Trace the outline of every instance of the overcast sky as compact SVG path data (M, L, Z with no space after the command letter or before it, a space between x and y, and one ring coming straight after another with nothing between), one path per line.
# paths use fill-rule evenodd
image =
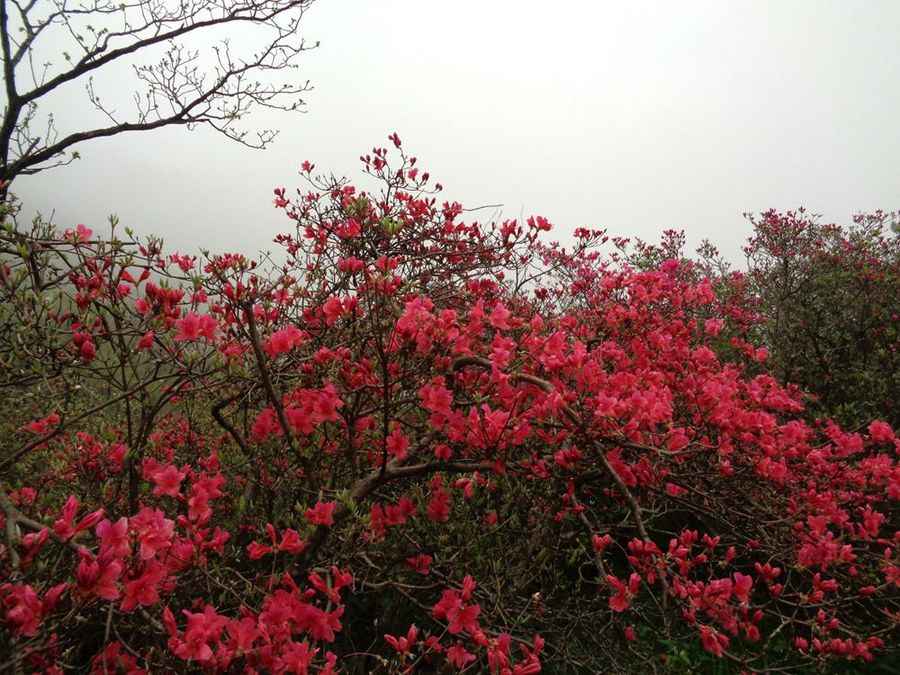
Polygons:
M607 227L611 234L656 240L663 228L685 229L693 245L708 237L735 261L749 229L741 213L801 206L842 223L861 210L900 209L900 1L862 1L647 2L487 0L318 0L306 17L304 37L322 46L306 54L298 76L312 81L305 114L259 114L256 122L282 131L268 151L249 151L210 131L167 130L125 135L80 146L82 159L68 167L20 179L14 189L29 210L56 211L55 222L65 228L81 222L101 230L109 212L141 233L162 235L173 250L264 250L287 222L272 206L272 188L300 186L296 171L304 158L333 173L358 176L359 156L397 130L406 146L445 188L443 196L469 207L503 203L503 216L542 214L556 224L561 241L578 226ZM62 99L56 117L64 127L68 104ZM121 81L97 81L98 87L121 87Z

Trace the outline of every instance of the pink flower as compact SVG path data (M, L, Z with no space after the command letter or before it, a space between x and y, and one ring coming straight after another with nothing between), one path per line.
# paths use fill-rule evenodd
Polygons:
M167 464L162 466L150 474L150 478L155 484L152 494L158 496L163 496L178 497L181 483L187 472L186 468L180 471L173 465Z
M114 525L110 520L105 519L98 523L95 529L96 535L101 538L101 549L110 551L114 555L118 557L126 556L130 553L130 549L128 533L128 518L122 517Z
M208 342L215 341L218 323L213 317L208 314L198 315L197 313L191 312L175 322L175 324L179 331L175 337L176 340L183 341L196 341L203 337Z
M37 635L43 615L41 602L33 588L29 585L23 586L13 586L11 591L3 600L3 606L5 610L5 620L13 634L28 636Z
M68 499L62 511L61 517L55 521L53 528L57 535L65 539L69 539L84 530L92 528L102 519L104 512L102 508L95 511L87 515L80 520L76 526L72 526L78 507L77 499L72 495Z
M270 357L274 358L280 354L288 352L301 344L305 334L294 326L289 326L271 334L264 346Z
M497 329L509 329L510 327L509 321L510 313L502 303L498 302L495 306L491 315L490 322L493 327Z
M70 229L65 231L63 234L64 238L77 242L84 242L90 240L93 235L93 231L82 224L78 224L74 231Z
M157 552L171 546L174 535L174 521L165 518L163 512L157 509L144 508L138 514L131 518L131 525L137 536L140 546L140 559L147 560L153 558Z
M120 595L117 583L122 571L122 565L114 559L109 551L104 551L96 558L84 549L80 549L79 554L81 559L76 572L76 579L83 592L94 595L107 600L116 600Z

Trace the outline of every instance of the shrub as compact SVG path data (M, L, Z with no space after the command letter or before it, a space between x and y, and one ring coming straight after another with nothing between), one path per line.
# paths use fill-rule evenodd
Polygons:
M160 243L97 237L85 227L63 233L6 229L1 274L4 425L2 505L6 538L0 559L4 666L13 670L90 671L442 672L465 669L518 673L710 667L713 661L748 670L802 671L831 662L863 662L893 653L897 613L896 505L900 492L897 438L888 422L874 421L863 431L845 431L831 421L807 422L800 396L763 371L767 350L737 337L751 319L735 297L717 299L714 280L675 258L643 271L602 258L603 232L579 230L573 251L540 242L549 221L463 223L457 202L438 203L428 178L393 135L397 163L380 147L361 159L381 191L363 191L302 165L310 187L293 198L276 189L276 203L293 225L281 238L287 262L266 267L236 253L195 259L163 252ZM715 352L722 335L732 335L729 354Z

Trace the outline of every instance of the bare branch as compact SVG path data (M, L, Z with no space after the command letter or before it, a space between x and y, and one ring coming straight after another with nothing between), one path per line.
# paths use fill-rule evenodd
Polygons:
M0 130L0 180L4 182L3 193L12 179L66 164L78 157L70 148L86 141L132 131L148 131L166 126L209 126L232 140L254 148L264 148L277 136L275 130L261 130L252 135L239 125L255 107L294 111L304 105L300 95L309 89L309 83L289 76L279 83L272 78L296 69L299 55L311 48L298 35L301 20L313 0L197 0L187 3L164 0L87 0L73 7L64 0L45 3L15 1L1 3L0 36L5 82L6 106ZM75 81L82 83L88 101L107 123L59 137L46 104L48 95ZM102 100L97 84L116 62L131 63L135 80L134 109L130 114ZM232 36L237 28L246 26L261 33L255 52L236 54L233 40L209 40L225 28ZM57 57L60 42L69 46ZM44 134L37 128L47 122Z

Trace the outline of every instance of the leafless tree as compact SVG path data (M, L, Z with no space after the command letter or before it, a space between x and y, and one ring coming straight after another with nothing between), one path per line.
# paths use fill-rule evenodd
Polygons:
M260 107L294 111L304 104L300 96L310 85L294 75L299 55L312 47L297 35L302 18L314 0L0 0L0 45L3 67L5 102L0 133L0 201L4 201L9 184L16 178L72 162L79 155L75 147L86 140L174 125L192 127L204 124L249 147L262 148L272 141L275 130L249 131L241 124L248 111ZM50 95L69 87L81 87L100 121L79 132L60 133L55 125ZM133 104L126 113L101 100L94 83L103 76L121 78L120 64L131 65L135 79ZM245 51L237 46L253 39L256 46Z

